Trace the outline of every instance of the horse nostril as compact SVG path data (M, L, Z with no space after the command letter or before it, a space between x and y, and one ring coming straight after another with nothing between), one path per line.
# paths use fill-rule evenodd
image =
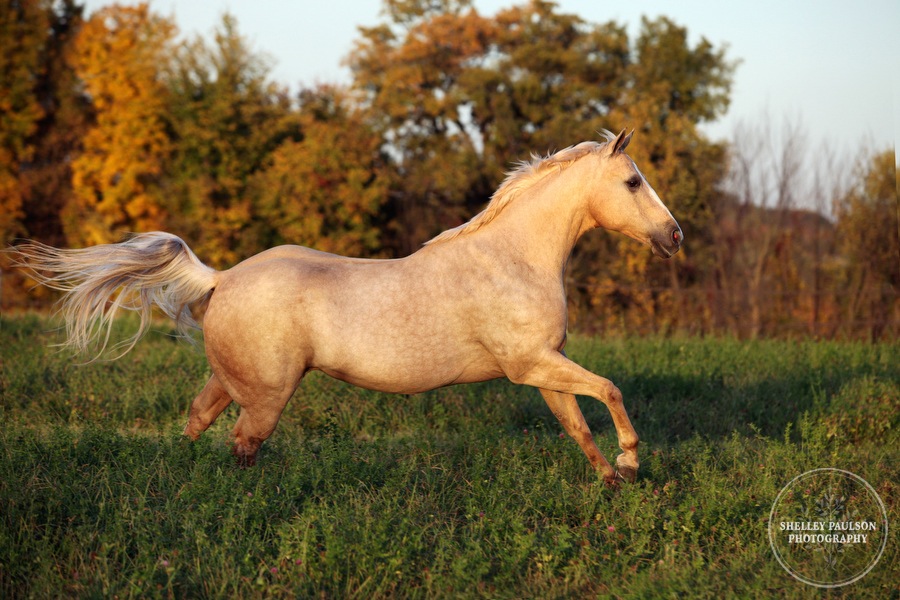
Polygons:
M677 245L679 245L683 239L683 235L680 229L681 228L675 228L672 235L673 242Z

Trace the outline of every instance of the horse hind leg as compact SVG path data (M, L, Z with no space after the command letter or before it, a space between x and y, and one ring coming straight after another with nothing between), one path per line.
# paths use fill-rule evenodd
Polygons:
M292 389L287 395L283 392L276 396L270 397L265 401L249 403L242 403L241 413L234 427L232 437L233 453L241 466L248 467L255 465L258 451L262 444L274 431L286 405L293 393Z
M293 393L293 389L276 391L271 390L267 393L258 390L254 393L241 391L234 397L225 389L217 376L213 374L202 391L194 400L191 406L188 423L183 434L192 440L197 440L202 432L209 428L223 411L235 400L241 407L241 412L233 431L233 452L242 466L251 466L255 464L258 451L261 445L273 432L286 405Z
M213 374L199 395L193 401L190 409L188 422L183 433L192 440L197 440L202 432L206 430L214 423L217 418L232 401L232 397L228 394L215 374Z
M241 411L233 430L232 437L233 453L241 466L253 466L256 462L257 454L261 445L273 433L288 402L299 385L305 369L291 370L278 377L274 377L268 381L238 382L232 393L233 398L241 407Z

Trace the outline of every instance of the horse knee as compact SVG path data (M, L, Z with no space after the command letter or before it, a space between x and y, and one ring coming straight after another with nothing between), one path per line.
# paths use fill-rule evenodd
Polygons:
M604 403L608 406L618 407L623 405L623 396L618 387L611 382L607 381L605 388L601 397Z

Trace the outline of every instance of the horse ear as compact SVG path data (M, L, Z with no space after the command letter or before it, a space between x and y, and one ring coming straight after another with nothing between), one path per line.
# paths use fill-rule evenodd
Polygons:
M618 135L614 141L610 154L612 155L623 152L628 145L633 135L634 131L626 135L625 136L626 131L624 128Z

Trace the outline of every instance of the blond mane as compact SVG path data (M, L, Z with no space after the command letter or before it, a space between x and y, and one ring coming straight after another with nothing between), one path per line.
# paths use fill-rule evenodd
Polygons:
M580 158L588 154L600 151L616 138L616 135L607 130L601 130L599 134L605 138L605 142L586 141L546 156L532 154L531 160L518 162L515 169L509 172L504 180L492 196L490 201L485 209L467 222L461 225L443 232L425 243L425 245L432 245L451 240L461 235L474 232L492 221L522 192L530 188L550 174L560 172Z

